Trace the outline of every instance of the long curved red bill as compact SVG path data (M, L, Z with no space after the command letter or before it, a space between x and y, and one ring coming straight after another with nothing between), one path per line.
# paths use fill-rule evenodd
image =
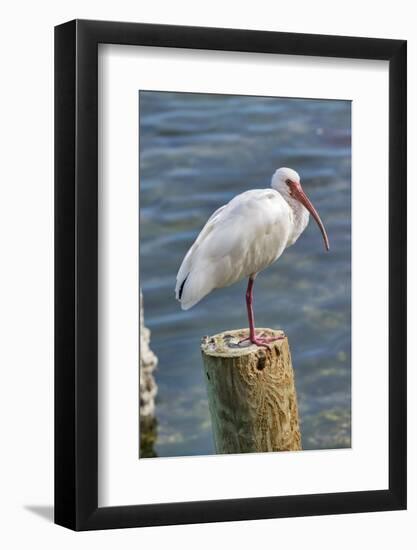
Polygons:
M326 250L329 251L329 242L326 230L318 213L311 202L306 195L303 190L300 183L292 182L290 186L292 196L296 199L310 212L312 216L315 220L322 234Z

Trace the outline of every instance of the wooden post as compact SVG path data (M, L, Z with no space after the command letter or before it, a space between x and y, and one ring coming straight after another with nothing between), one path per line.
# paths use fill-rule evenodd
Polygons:
M139 454L141 458L152 457L157 456L154 447L157 436L157 422L155 414L155 398L158 390L154 376L154 372L158 362L157 358L150 348L150 331L144 324L143 300L142 291L140 290L140 332L139 391L139 421L140 443Z
M234 330L203 338L201 347L202 351L204 372L207 384L209 405L216 452L220 454L236 453L301 450L301 440L296 393L290 351L287 337L269 344L269 349L239 342L248 335L248 330ZM270 329L256 329L265 336L276 336L284 333Z

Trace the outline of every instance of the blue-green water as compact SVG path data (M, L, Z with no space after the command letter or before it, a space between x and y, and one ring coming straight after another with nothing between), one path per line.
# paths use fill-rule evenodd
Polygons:
M301 419L303 449L350 447L351 368L351 291L351 109L348 101L288 99L175 93L140 92L140 283L143 291L146 325L152 330L151 347L160 360L156 376L159 389L157 404L158 431L155 449L158 456L210 454L214 452L200 353L201 336L247 326L244 296L246 281L215 291L189 311L182 311L174 295L175 277L184 255L212 212L237 194L249 189L268 187L272 173L280 166L288 166L299 172L305 190L321 215L330 239L331 251L325 254L321 235L313 220L295 245L287 250L276 263L258 276L255 286L255 316L258 325L284 329L289 338L293 358Z

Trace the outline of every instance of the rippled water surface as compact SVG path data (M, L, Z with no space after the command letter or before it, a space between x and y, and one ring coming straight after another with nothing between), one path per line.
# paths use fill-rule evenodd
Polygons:
M350 447L351 359L350 301L351 251L351 143L350 102L343 101L269 98L176 93L140 92L140 275L144 298L146 325L152 330L151 347L160 360L156 375L159 391L157 401L158 430L155 450L158 456L210 454L214 452L200 353L201 336L247 326L244 296L246 281L215 291L189 311L182 312L174 296L175 277L184 255L212 212L237 194L249 189L268 187L272 173L280 166L289 166L300 173L304 189L320 213L329 235L332 250L326 255L318 228L312 220L296 244L287 250L276 263L258 276L255 286L255 317L258 325L284 329L289 338L293 358L301 419L303 449Z

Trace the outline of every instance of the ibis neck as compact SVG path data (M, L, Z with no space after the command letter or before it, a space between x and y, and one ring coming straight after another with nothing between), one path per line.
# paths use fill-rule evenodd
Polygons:
M293 217L292 230L288 239L287 246L290 246L296 242L296 241L307 226L309 221L309 213L307 209L297 200L289 196L284 198L289 205L293 213Z

